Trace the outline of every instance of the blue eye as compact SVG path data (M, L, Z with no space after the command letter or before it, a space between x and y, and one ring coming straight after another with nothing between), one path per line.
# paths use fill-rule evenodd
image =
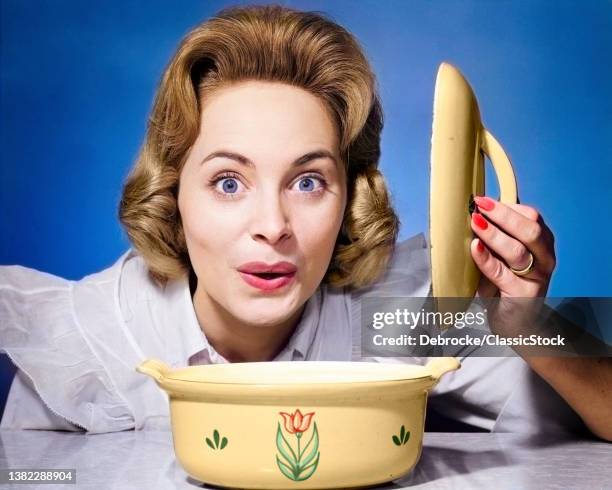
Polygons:
M231 173L226 173L215 178L210 181L210 184L219 195L228 197L232 197L236 196L239 192L239 188L241 184L238 178L235 174Z
M231 178L226 178L222 180L222 188L224 192L229 193L235 193L238 187L238 185L235 179Z
M299 181L299 186L300 190L309 191L313 190L314 188L314 184L313 179L309 178L304 178Z
M318 177L314 176L305 176L300 179L298 187L300 191L303 191L309 193L319 190L324 187L324 183L322 179ZM316 186L317 182L319 184L317 188Z

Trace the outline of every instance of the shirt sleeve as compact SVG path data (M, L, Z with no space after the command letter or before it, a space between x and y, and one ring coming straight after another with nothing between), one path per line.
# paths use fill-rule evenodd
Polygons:
M102 360L104 355L122 356L110 339L120 320L113 298L124 255L114 266L78 281L71 281L39 271L19 266L0 266L0 350L7 354L18 369L10 391L1 425L2 429L24 429L84 430L92 433L112 432L134 428L134 417L127 400L117 388L117 371L113 372ZM99 335L100 325L104 325L108 333L104 336Z
M81 431L81 428L69 422L64 418L55 414L44 404L34 388L31 380L25 375L23 371L18 370L14 377L6 404L0 428L5 429L35 429L52 430Z

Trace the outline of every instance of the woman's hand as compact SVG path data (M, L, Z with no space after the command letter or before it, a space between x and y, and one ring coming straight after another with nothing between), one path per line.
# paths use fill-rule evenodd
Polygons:
M472 229L478 237L471 242L471 254L482 275L477 295L481 297L499 296L502 300L489 319L489 327L498 334L513 335L530 332L540 300L527 301L513 298L540 298L546 296L552 274L556 265L553 234L535 208L519 204L505 204L487 197L475 197L479 212L472 214ZM607 441L612 441L612 428L610 424L609 409L612 398L612 358L580 358L528 356L519 348L517 351L533 369L557 391L580 416L590 430L596 435ZM533 254L533 269L524 275L517 275L510 268L520 271L527 268L531 260Z
M505 204L487 197L476 196L475 200L478 207L478 212L473 213L471 223L473 231L479 238L474 239L471 244L472 257L483 275L478 291L478 296L485 297L495 296L528 298L546 296L552 274L556 265L553 234L535 208L520 204ZM533 254L533 269L524 276L515 275L510 268L521 271L528 266L531 260Z

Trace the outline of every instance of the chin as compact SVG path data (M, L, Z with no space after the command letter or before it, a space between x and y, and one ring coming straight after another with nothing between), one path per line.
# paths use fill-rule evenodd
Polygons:
M246 318L241 318L241 321L246 324L250 325L254 328L266 328L275 326L281 323L287 319L291 315L282 316L275 312L274 314L264 315L256 315L250 316Z
M254 301L247 301L237 305L236 317L245 323L251 324L255 327L263 327L274 326L285 321L295 314L301 305L292 298L271 298L261 298Z

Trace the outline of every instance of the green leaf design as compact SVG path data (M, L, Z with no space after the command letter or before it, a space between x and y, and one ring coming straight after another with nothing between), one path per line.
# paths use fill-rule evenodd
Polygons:
M317 456L319 445L319 439L317 425L314 421L314 429L310 439L304 448L302 455L306 454L306 452L311 443L315 441L309 454L299 462L300 466L304 468L307 467L310 462Z
M213 436L212 440L208 437L205 438L206 443L211 449L216 450L221 450L225 448L229 442L227 436L222 438L219 432L216 428L213 432Z
M402 441L402 444L406 444L409 439L410 435L410 431L407 431Z
M276 442L277 447L282 456L283 456L292 467L296 467L298 462L295 453L290 445L282 433L280 423L278 423ZM288 448L291 454L284 448Z
M277 464L280 470L283 474L283 475L292 480L295 480L295 476L296 470L280 460L280 459L277 454L276 457Z
M399 438L397 435L393 435L392 438L394 444L398 446L405 445L409 439L410 435L410 431L406 431L405 427L403 424L400 429Z
M309 440L301 450L300 446L300 438L306 433L297 433L293 434L297 439L298 455L286 438L279 422L277 425L276 444L278 450L280 454L276 454L276 458L277 466L284 476L294 481L303 481L311 477L316 470L320 459L318 427L315 421Z
M302 468L295 481L303 481L309 478L316 470L319 462L320 454L321 453L318 453L315 462L310 465ZM302 472L306 472L303 475Z
M314 424L314 429L312 434L308 442L302 449L302 456L307 451L309 446L313 440L317 431L316 426L316 421ZM318 439L318 435L317 433L317 437Z

